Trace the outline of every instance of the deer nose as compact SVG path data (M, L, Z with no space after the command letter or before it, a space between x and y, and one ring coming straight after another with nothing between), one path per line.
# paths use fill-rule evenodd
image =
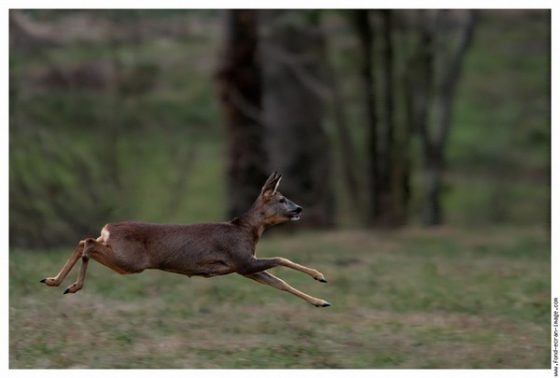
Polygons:
M302 211L302 207L298 206L296 206L296 209L294 211L298 214L300 214Z

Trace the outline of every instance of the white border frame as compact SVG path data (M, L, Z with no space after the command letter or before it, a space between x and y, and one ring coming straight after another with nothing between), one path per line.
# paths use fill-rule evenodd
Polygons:
M433 377L470 377L474 376L491 377L497 376L518 377L553 377L552 370L405 370L401 369L387 370L356 370L352 369L336 370L169 370L74 370L35 369L31 370L9 370L9 334L9 253L8 237L9 181L8 174L9 120L8 91L9 75L8 70L9 32L9 9L45 8L50 9L62 8L75 9L82 8L89 9L132 8L151 9L174 8L201 9L259 8L328 9L377 8L405 9L426 8L532 9L552 9L551 28L552 41L551 94L551 128L552 132L551 151L552 166L551 179L551 241L552 297L560 296L558 270L560 263L557 251L557 221L560 209L560 201L555 201L555 191L559 183L560 176L554 169L554 163L560 161L560 147L557 135L554 131L556 98L553 84L557 82L554 66L558 59L557 31L560 19L556 14L554 5L560 2L539 0L531 1L514 0L504 1L452 1L432 0L426 1L402 0L382 1L348 0L343 2L339 0L284 0L280 2L267 1L261 2L242 0L196 0L192 1L162 0L145 3L127 0L82 1L78 7L76 1L62 0L49 1L31 0L16 1L8 0L0 17L3 33L0 32L4 57L0 62L3 100L0 107L4 125L0 142L0 149L4 155L1 164L3 183L1 201L3 212L0 238L4 246L0 264L4 269L4 291L2 297L3 312L2 333L4 340L0 347L3 373L15 377L25 377L38 374L43 378L56 378L78 375L88 377L97 377L100 373L115 376L148 376L175 377L189 375L203 378L207 377L240 376L244 378L260 378L264 375L274 377L283 378L287 374L299 376L328 378L345 375L355 377L394 377L398 376Z

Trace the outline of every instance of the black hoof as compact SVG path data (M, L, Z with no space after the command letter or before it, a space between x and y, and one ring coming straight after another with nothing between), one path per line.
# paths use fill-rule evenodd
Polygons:
M70 293L70 289L68 287L64 292L63 294L67 294Z
M48 279L45 278L39 281L42 283L46 283L46 280Z
M320 279L317 281L323 282L321 283L326 283L329 282L325 279Z
M320 305L315 305L315 307L328 307L332 305L328 302L326 302Z

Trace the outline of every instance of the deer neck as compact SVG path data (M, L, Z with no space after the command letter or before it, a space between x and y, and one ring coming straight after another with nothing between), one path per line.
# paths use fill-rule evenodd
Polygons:
M263 212L259 210L259 207L254 204L250 209L239 217L232 220L232 223L236 224L249 232L252 236L255 243L258 241L267 227L265 220L265 217Z

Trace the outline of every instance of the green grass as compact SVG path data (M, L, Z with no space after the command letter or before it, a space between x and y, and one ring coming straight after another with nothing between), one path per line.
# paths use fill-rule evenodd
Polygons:
M332 302L333 307L317 309L291 295L255 283L236 274L208 279L182 276L158 271L147 271L138 275L120 276L94 262L90 264L85 289L74 295L62 295L65 286L71 283L77 272L73 272L61 288L51 288L41 285L39 279L57 272L71 250L52 250L42 255L14 249L10 256L10 368L17 368L456 368L548 368L549 350L550 245L547 234L539 229L516 228L463 231L445 228L430 232L414 229L391 233L352 231L266 236L259 248L259 256L283 256L321 270L329 280L329 284L320 284L299 272L278 268L273 271L298 289Z

